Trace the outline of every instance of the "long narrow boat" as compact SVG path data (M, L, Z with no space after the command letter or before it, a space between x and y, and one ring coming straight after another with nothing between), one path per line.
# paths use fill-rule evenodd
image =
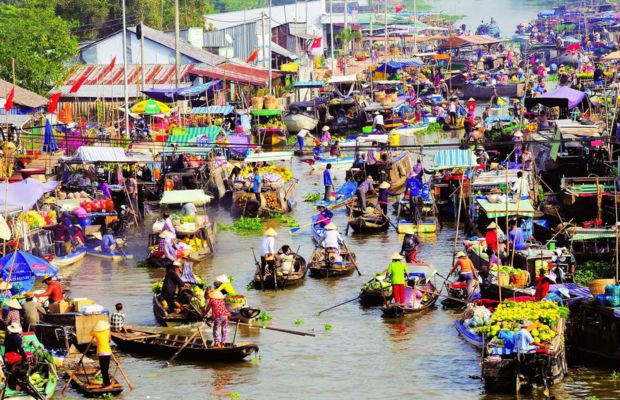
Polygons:
M124 351L132 353L138 353L165 358L168 358L175 354L186 342L189 338L188 336L176 335L147 331L132 331L128 333L112 332L112 339L117 346ZM256 344L247 342L233 343L226 343L225 347L217 348L213 348L211 340L206 340L206 348L199 334L194 337L194 338L178 356L181 359L204 362L227 362L240 361L254 353L258 352L259 348Z
M71 253L67 255L63 256L55 256L50 262L53 266L59 267L68 266L74 264L83 259L86 255L86 249L83 247L77 249Z
M365 233L382 232L388 230L389 226L389 220L384 215L375 213L362 213L359 211L354 211L348 222L349 225L355 233Z
M347 181L342 187L335 192L335 196L333 200L331 199L325 202L321 202L329 209L334 209L345 205L352 201L356 198L357 183L353 181Z
M484 344L484 340L483 336L474 333L468 330L463 324L461 320L458 319L453 322L458 333L464 340L478 348L482 349Z
M281 289L294 287L302 284L305 279L308 268L306 261L301 255L295 253L295 258L293 271L287 274L283 274L280 270L278 265L276 268L276 273L275 282L273 276L269 270L262 277L257 269L255 272L255 276L253 282L253 288L261 290L264 289Z
M386 271L378 274L361 288L359 296L360 302L363 307L371 307L380 306L393 299L391 284L385 281Z
M98 368L94 369L79 368L68 372L72 378L71 381L71 385L78 391L88 397L99 397L105 394L118 395L124 390L123 386L118 382L116 378L111 377L111 387L107 389L103 389L103 385Z
M392 303L382 306L382 316L385 318L396 318L425 313L433 309L437 300L439 295L433 282L437 272L431 264L423 262L408 263L409 281L405 288L405 295L404 304L396 304ZM418 300L413 287L415 284L415 289L423 296Z
M311 221L312 219L311 229L312 235L312 239L315 246L319 246L322 241L323 241L323 237L325 229L317 223L318 217L318 215L313 215Z
M101 246L94 246L86 244L86 255L113 261L119 261L129 259L133 259L135 255L122 251L105 251L101 249Z
M313 170L317 171L321 171L326 169L327 164L331 164L332 169L336 169L349 168L355 159L353 155L350 156L346 155L341 157L331 156L299 160L309 165Z
M354 253L350 252L343 246L341 246L340 255L343 261L339 262L334 260L334 254L326 249L319 246L313 252L309 266L310 274L311 276L316 278L335 277L347 276L351 274L356 270L355 265L356 257Z

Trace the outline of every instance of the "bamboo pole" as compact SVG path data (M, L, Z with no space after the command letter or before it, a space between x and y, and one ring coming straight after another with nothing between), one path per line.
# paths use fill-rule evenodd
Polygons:
M453 244L453 254L451 266L453 266L455 261L456 253L456 248L458 240L459 232L460 219L462 203L463 193L463 183L465 175L465 171L464 171L460 181L459 198L459 203L457 215L457 219L455 232L455 236Z

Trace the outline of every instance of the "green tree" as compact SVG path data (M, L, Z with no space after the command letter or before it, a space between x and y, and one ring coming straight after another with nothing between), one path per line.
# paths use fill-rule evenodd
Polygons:
M67 63L77 55L78 47L76 39L70 35L70 24L56 15L52 6L40 6L35 8L21 7L0 3L0 43L4 44L0 48L0 77L9 81L12 79L11 60L15 60L16 80L18 85L25 87L40 94L44 94L56 84L62 81L67 70Z
M77 0L57 0L55 7L56 14L66 20L71 21L74 27L71 32L77 36L78 40L93 40L99 37L102 32L114 29L121 29L123 20L109 21L110 10L112 7L111 0L79 0L79 5Z
M350 28L346 28L339 32L334 38L341 43L342 49L345 55L349 53L350 43L354 43L362 38L361 32L357 30L353 30Z

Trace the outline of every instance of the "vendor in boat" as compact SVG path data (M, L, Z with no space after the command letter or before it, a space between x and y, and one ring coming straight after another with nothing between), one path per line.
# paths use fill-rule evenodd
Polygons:
M216 277L213 284L214 290L221 292L225 295L229 295L234 296L237 294L231 282L229 277L225 274L221 274Z
M98 188L97 189L101 191L104 197L104 198L108 199L112 197L111 194L109 185L105 179L101 179L99 182Z
M39 324L41 315L45 315L46 311L43 307L40 302L34 300L34 293L28 292L23 295L25 300L22 307L24 315L24 325L27 331L29 331L34 328L35 325Z
M513 134L512 140L513 144L513 150L514 154L515 162L519 162L521 158L523 151L523 134L520 130L516 130Z
M405 264L404 258L400 253L396 252L392 256L386 272L386 278L390 281L395 304L404 304L405 298L405 282L407 282L409 275L406 263Z
M414 262L418 261L417 256L421 243L419 236L415 233L412 227L408 226L403 229L405 234L402 245L400 254L404 256L407 262Z
M110 329L110 323L100 320L95 325L91 334L92 337L95 341L102 379L102 385L101 390L111 389L112 387L111 381L109 373L109 369L112 353L110 345L111 334Z
M340 250L340 246L345 243L344 241L339 233L336 225L331 221L325 228L325 232L323 240L321 244L325 249L332 250L335 252L337 260L335 261L339 261Z
M71 240L72 235L70 229L63 222L50 226L43 227L43 229L51 231L53 235L55 246L55 251L56 255L60 257L65 256L71 254L73 250Z
M9 310L3 320L4 325L7 326L11 325L13 323L19 324L21 326L20 310L22 310L22 307L16 298L12 298L8 303Z
M283 245L277 256L279 263L279 271L283 274L287 275L294 272L295 255L289 245Z
M163 257L167 263L171 263L175 261L177 257L176 249L174 244L174 240L173 236L169 231L163 230L159 235L158 246L158 250L163 256Z
M264 231L260 254L261 260L261 275L264 275L266 271L266 267L269 266L271 271L275 270L275 237L277 236L277 232L272 228L268 228L268 229Z
M173 313L175 309L175 294L178 288L180 290L184 287L184 283L180 275L180 265L177 263L173 263L167 267L167 270L163 282L161 294L162 299L167 303L167 308L169 313Z
M378 203L382 211L385 218L387 218L388 206L389 197L398 194L396 193L390 192L391 183L384 181L379 185L378 198ZM362 210L363 212L366 210Z
M50 305L61 301L64 299L63 292L63 287L58 281L54 281L49 275L44 275L42 281L47 287L44 293L35 294L35 297L40 298L47 298Z
M226 306L225 296L220 292L207 287L205 291L205 298L207 302L202 314L203 318L206 318L211 311L211 318L213 321L213 348L220 348L225 347L227 340L228 321L231 315Z
M536 279L536 288L534 298L535 301L540 301L544 299L547 295L549 291L551 284L556 284L556 275L551 272L546 272L542 267L540 271L540 275Z
M235 189L235 184L240 176L241 172L241 165L238 163L234 163L231 172L226 181L226 189L231 190Z
M373 186L374 181L372 176L368 175L366 179L358 185L356 192L358 203L360 210L366 210L366 196L368 192L377 193Z
M488 154L485 150L484 146L480 145L479 144L476 148L475 154L477 158L477 161L478 165L485 165L485 169L489 163L490 158Z
M486 246L492 250L495 254L499 254L500 251L503 251L504 247L504 243L502 243L505 239L503 232L498 227L495 222L491 222L486 228L485 237Z
M523 324L519 330L513 334L513 341L514 345L513 350L516 353L526 353L533 350L532 346L538 346L541 344L536 342L531 334L528 329L529 324Z
M259 171L259 167L254 167L253 172L252 191L254 194L259 205L261 205L262 204L261 197L263 178Z
M193 203L189 202L185 204L184 204L181 210L181 215L184 216L195 217L197 213L197 209L196 207Z
M511 189L516 196L522 200L527 200L531 197L529 195L530 190L529 185L528 174L520 170L517 173L517 178L511 186Z
M319 213L316 220L316 224L321 227L324 227L330 223L333 216L334 215L332 211L326 207L326 203L324 202L319 202L316 207L319 212Z
M384 118L382 114L378 111L375 111L373 119L373 125L372 125L375 130L376 134L385 134Z
M420 210L418 206L420 202L421 198L422 190L424 186L419 178L418 179L412 170L406 180L404 198L409 200L409 211L413 218L417 221L420 219Z
M302 153L303 153L305 142L304 144L305 135L306 137L309 133L310 132L306 129L302 129L298 132L297 137L299 152Z
M331 141L330 127L328 125L324 125L322 129L322 134L321 141L324 146L327 146Z
M192 285L198 284L199 282L193 271L194 262L199 262L199 260L190 255L186 257L184 256L178 258L175 262L179 264L182 269L181 278L183 282L188 283Z
M332 146L330 148L330 156L335 157L340 157L341 155L341 151L340 147L339 142L337 139Z
M126 317L123 311L123 304L118 302L115 306L115 311L110 317L110 323L111 331L116 332L127 332L129 327L125 327L125 321Z
M162 232L166 231L171 233L173 237L176 237L176 230L172 222L169 212L165 211L162 214L164 221Z
M18 367L26 360L33 355L26 352L23 347L22 328L20 324L12 323L7 328L7 333L4 342L4 346L5 350L4 355L4 363L9 373L9 377L7 383L8 388L15 390L22 390L19 383L27 381L28 377L26 373L27 369ZM4 378L4 374L2 373L2 377Z
M111 229L106 229L106 233L101 237L101 248L102 252L107 253L113 253L116 249L117 245Z
M465 281L467 284L467 289L468 297L471 298L474 293L474 282L478 280L478 274L471 259L463 252L461 251L456 254L457 259L454 265L448 273L448 277L454 273L458 268L459 274L458 281Z
M509 250L513 251L514 250L523 250L527 249L527 244L525 239L525 235L522 229L518 226L517 221L513 219L509 223L509 229L508 240Z

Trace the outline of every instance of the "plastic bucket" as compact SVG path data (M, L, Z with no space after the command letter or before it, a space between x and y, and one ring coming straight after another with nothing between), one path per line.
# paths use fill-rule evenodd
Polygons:
M362 128L362 133L372 133L373 129L373 127L371 126L365 126L363 127Z
M398 146L399 146L400 140L400 135L395 133L393 133L390 138L390 145L395 147Z
M552 241L549 241L547 247L549 248L547 249L552 251L556 249L556 241L554 240L550 240Z

